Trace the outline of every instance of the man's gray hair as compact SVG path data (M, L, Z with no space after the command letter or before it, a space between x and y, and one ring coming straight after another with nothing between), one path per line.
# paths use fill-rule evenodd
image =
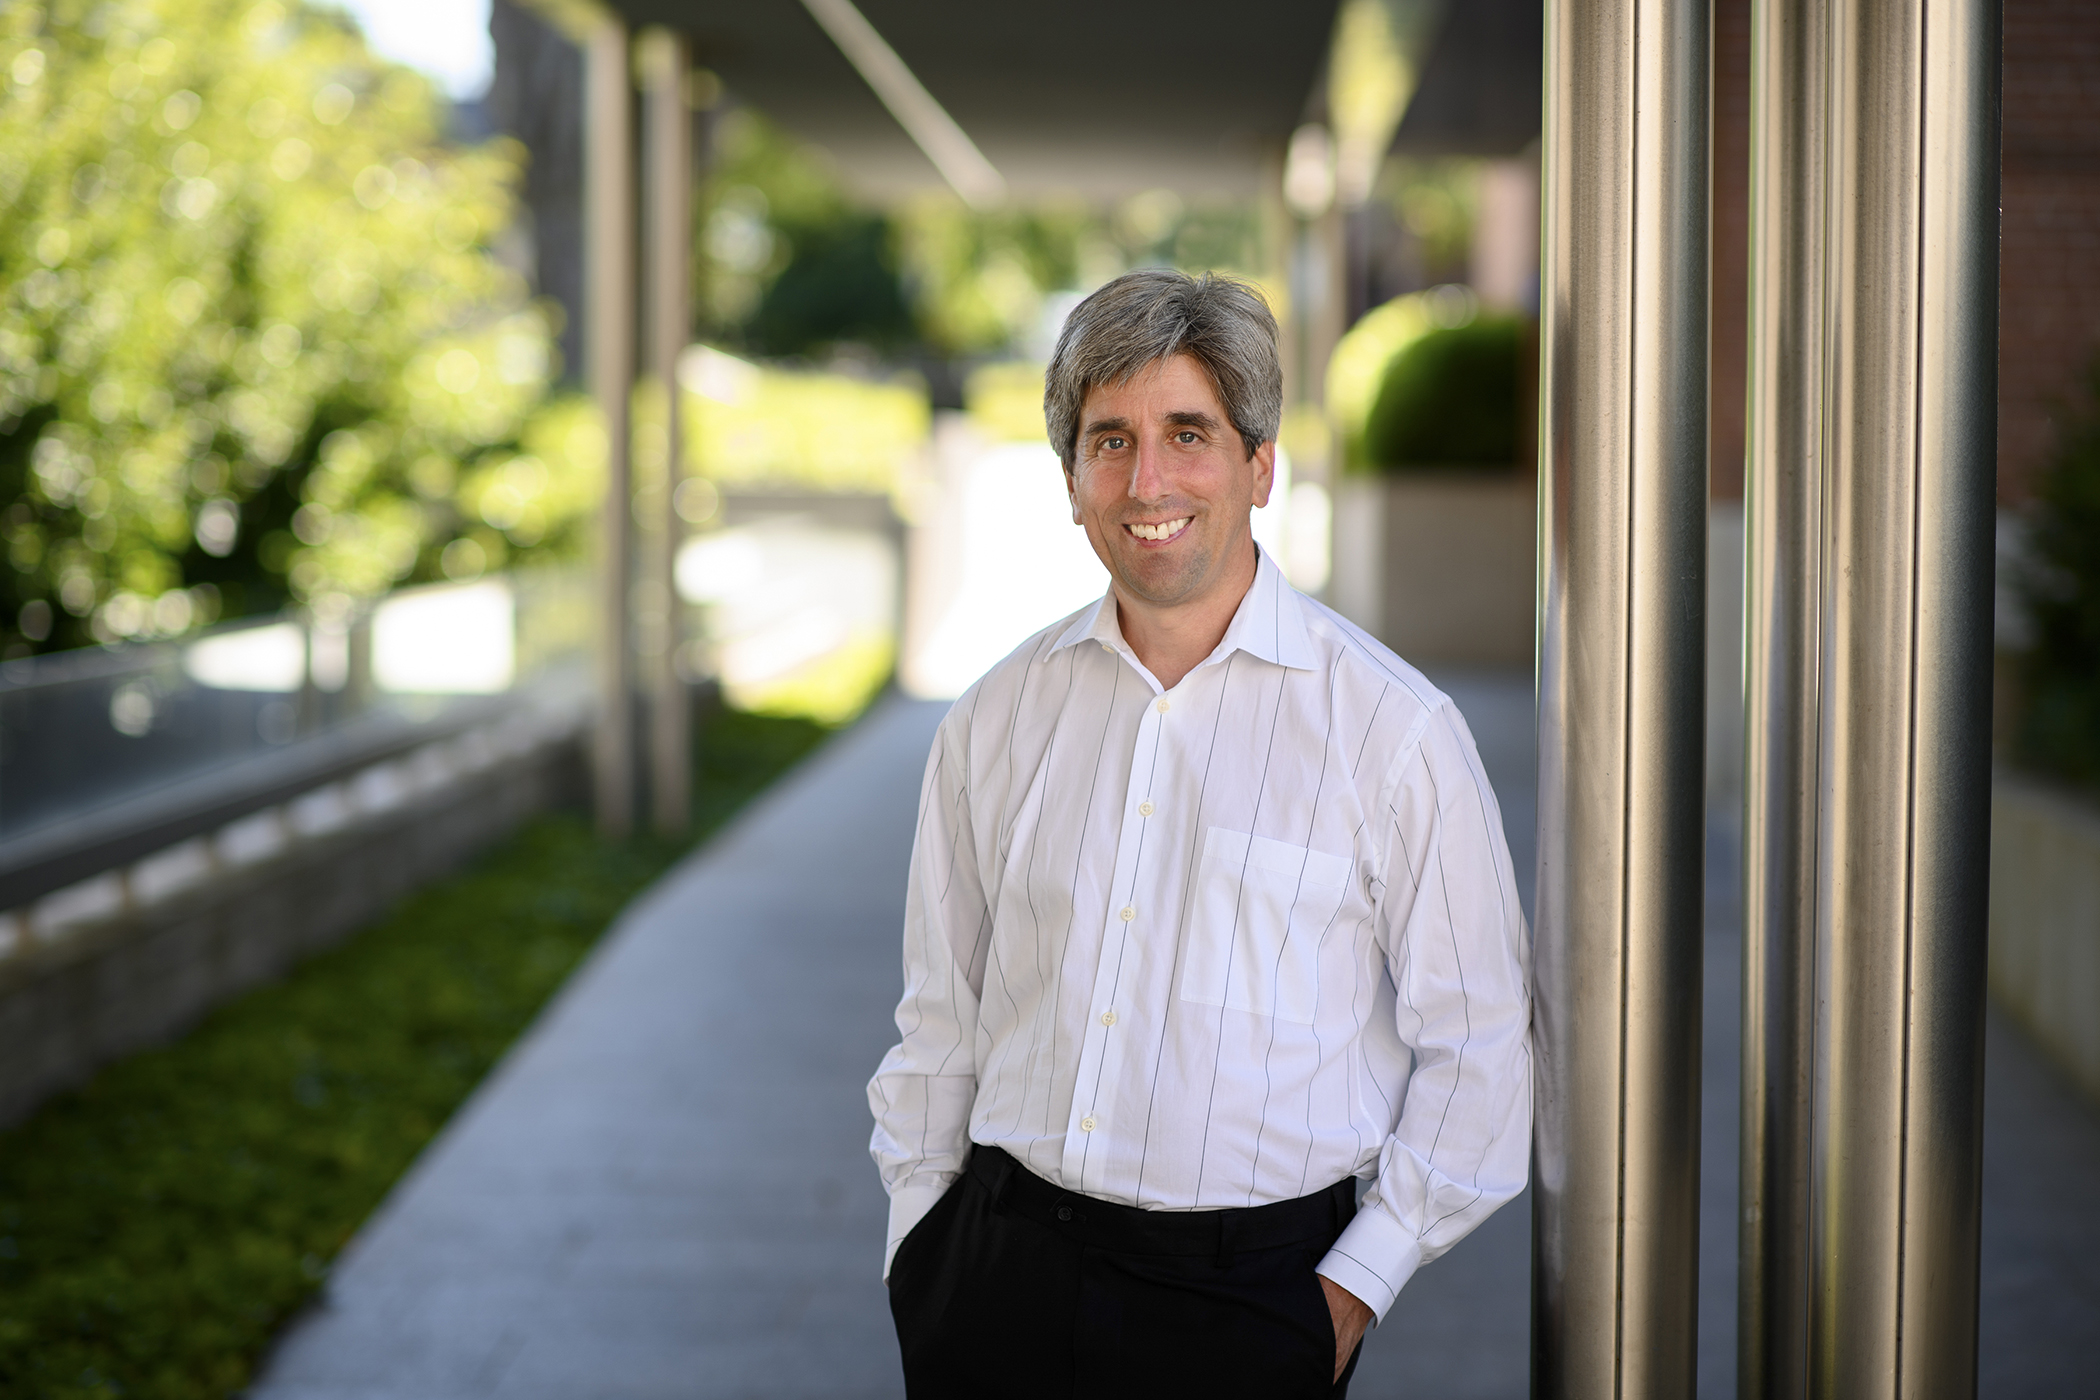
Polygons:
M1044 407L1049 437L1068 473L1074 469L1081 411L1086 395L1096 387L1121 385L1150 365L1180 353L1190 355L1204 367L1249 456L1278 434L1282 405L1282 382L1276 321L1260 292L1243 281L1211 272L1193 277L1173 270L1153 268L1126 273L1091 294L1072 311L1062 329L1046 375Z

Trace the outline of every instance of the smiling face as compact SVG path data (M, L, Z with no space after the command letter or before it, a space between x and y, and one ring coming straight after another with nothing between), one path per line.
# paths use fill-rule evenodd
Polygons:
M1074 516L1115 581L1121 601L1140 608L1175 609L1225 601L1213 595L1229 592L1233 608L1253 576L1250 511L1267 503L1272 483L1274 443L1264 443L1250 458L1201 362L1184 353L1148 365L1122 385L1092 387L1082 402L1073 468L1066 479Z

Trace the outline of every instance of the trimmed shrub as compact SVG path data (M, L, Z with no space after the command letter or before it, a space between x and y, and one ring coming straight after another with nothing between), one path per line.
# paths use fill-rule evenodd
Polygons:
M1518 318L1481 318L1464 326L1430 332L1400 351L1390 362L1368 416L1364 434L1365 458L1378 471L1403 471L1447 467L1508 466L1518 454L1520 362L1523 324Z
M2018 733L2018 754L2025 766L2087 787L2100 788L2100 362L2089 373L2085 404L2062 425L2057 451L2038 483L2027 567L2021 583L2033 629L2033 644L2024 661L2026 703Z

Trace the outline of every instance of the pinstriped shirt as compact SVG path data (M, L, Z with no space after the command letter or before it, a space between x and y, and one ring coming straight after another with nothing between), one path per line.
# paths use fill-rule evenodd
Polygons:
M971 1142L1000 1146L1037 1175L1066 1189L1143 1209L1196 1210L1265 1204L1309 1194L1350 1175L1367 1181L1362 1208L1318 1269L1383 1315L1414 1270L1455 1243L1525 1184L1530 1140L1529 945L1496 803L1463 718L1419 673L1338 615L1293 590L1266 555L1217 649L1170 690L1160 685L1121 636L1113 594L1031 638L962 696L939 728L925 775L908 889L899 1041L870 1081L874 1155L891 1198L890 1253L961 1172Z

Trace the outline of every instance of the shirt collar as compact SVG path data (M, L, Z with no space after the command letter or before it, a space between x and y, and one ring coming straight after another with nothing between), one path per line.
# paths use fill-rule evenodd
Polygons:
M1217 648L1203 664L1218 662L1239 651L1289 669L1315 670L1318 666L1301 599L1265 550L1257 546L1257 572ZM1120 629L1111 589L1073 620L1053 645L1053 652L1088 640L1129 656L1130 649Z

